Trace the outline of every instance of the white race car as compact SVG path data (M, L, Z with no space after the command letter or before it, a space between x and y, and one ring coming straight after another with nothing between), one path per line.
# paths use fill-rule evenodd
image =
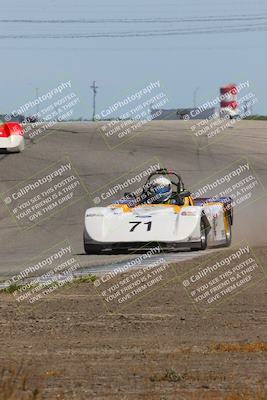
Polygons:
M216 198L199 198L193 199L189 191L185 190L181 177L176 172L160 169L150 175L144 186L141 195L137 196L133 193L125 193L123 198L106 207L95 207L87 209L85 214L84 247L86 254L97 254L105 251L109 252L142 248L157 243L164 249L174 250L178 249L205 250L208 246L229 246L231 242L231 227L233 220L232 200L228 197ZM158 175L162 176L167 175L173 186L172 195L167 203L158 204L148 201L150 184L154 177Z
M20 152L24 150L25 145L23 133L23 129L21 125L17 123L13 122L8 122L10 123L0 123L0 149L3 149L9 152Z

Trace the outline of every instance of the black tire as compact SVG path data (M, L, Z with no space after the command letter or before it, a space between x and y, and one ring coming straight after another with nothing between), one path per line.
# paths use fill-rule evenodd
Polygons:
M102 246L101 245L93 244L84 243L84 250L87 255L100 254L102 250Z
M96 243L92 242L94 241L90 239L85 229L83 235L84 249L85 253L89 255L96 254L100 254L103 249L104 249L103 245Z
M227 213L229 220L230 225L233 225L233 209L232 209L227 212Z
M200 226L201 236L200 245L197 247L191 248L191 250L199 250L201 251L206 250L208 242L208 234L207 227L205 223L203 216L201 219Z
M207 237L208 235L206 225L203 218L201 218L200 226L201 234L201 245L200 250L205 250L207 247Z
M232 231L231 222L231 218L232 217L228 216L228 226L226 230L226 241L224 245L221 247L229 247L231 245L232 239Z

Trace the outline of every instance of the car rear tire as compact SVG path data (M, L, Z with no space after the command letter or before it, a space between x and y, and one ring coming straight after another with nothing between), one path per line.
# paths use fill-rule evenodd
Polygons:
M200 227L201 234L201 238L200 245L201 245L200 250L205 250L207 247L207 235L208 237L206 225L203 218L201 218Z
M231 245L232 239L232 230L230 217L228 215L227 219L226 236L226 241L224 245L221 247L229 247Z
M202 250L200 251L206 250L208 242L208 234L207 227L205 223L204 219L202 216L200 223L200 245L197 247L191 248L191 250Z

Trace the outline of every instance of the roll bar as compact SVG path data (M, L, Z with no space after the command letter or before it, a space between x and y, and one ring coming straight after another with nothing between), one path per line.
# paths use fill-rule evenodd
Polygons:
M163 169L159 169L154 172L150 174L145 183L145 186L148 185L152 177L156 176L157 175L167 175L171 182L176 188L176 191L178 194L184 191L185 189L184 184L180 175L176 172L172 170L168 170L165 168L161 168ZM176 181L171 178L171 176L174 176L176 179Z

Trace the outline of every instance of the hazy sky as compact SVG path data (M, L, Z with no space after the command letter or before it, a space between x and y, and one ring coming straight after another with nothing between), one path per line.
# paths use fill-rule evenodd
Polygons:
M9 112L35 97L35 88L38 87L41 94L56 86L62 81L71 80L73 88L82 102L76 107L75 116L90 117L92 112L92 96L90 85L94 79L100 88L97 97L97 110L100 111L116 101L139 90L149 82L159 80L170 101L165 108L172 108L192 106L194 89L198 88L196 98L198 105L217 96L220 85L232 82L250 81L250 89L257 95L258 103L254 108L254 112L267 114L266 60L267 26L267 4L265 0L120 0L11 0L2 2L0 20L1 80L0 112ZM110 37L121 33L129 35L147 31L153 35L169 31L167 36L127 37ZM65 38L59 36L65 35L104 34L109 37ZM33 38L32 35L49 34L54 38ZM214 33L218 29L231 32ZM27 20L27 22L18 22L13 20ZM238 28L242 32L232 32ZM208 33L199 33L207 30L212 32ZM83 20L92 20L85 24ZM174 30L180 34L173 35ZM63 20L73 20L67 23Z

